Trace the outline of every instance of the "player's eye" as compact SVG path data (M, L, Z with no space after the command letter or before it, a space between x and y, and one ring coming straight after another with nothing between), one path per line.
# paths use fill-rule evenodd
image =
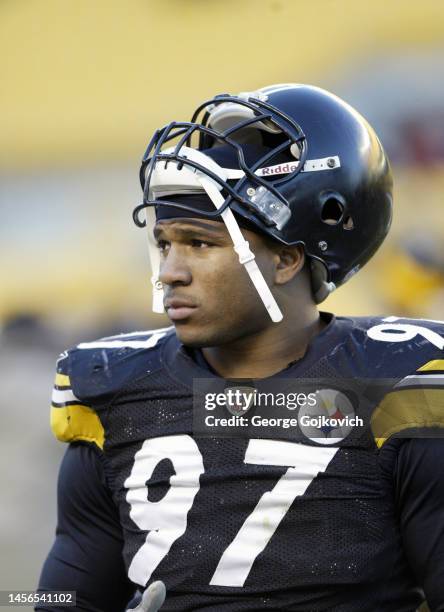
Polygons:
M162 253L166 253L167 249L169 248L169 244L167 241L163 240L157 240L157 246L160 252Z
M210 243L207 242L202 240L196 239L192 239L191 241L191 245L196 248L206 248L210 246L211 246Z

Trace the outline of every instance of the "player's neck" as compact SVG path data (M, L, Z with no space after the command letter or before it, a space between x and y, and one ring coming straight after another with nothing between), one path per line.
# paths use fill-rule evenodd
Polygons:
M304 313L303 317L299 315L296 322L293 317L286 317L280 324L272 326L256 334L245 337L229 344L201 349L208 364L223 378L265 378L284 370L291 362L301 359L304 355L311 339L325 327L325 322L320 318L318 310L314 307Z

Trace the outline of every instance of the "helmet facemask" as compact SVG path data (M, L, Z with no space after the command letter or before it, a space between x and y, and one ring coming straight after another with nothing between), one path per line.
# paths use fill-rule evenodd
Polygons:
M152 269L153 311L163 313L163 290L159 278L160 256L152 234L152 229L156 221L155 207L166 206L175 208L182 217L184 213L191 217L221 218L227 228L240 262L245 268L273 322L282 321L282 314L256 263L254 255L244 237L231 207L235 203L237 212L244 210L258 227L273 228L279 233L291 217L291 210L288 202L277 187L289 181L301 172L328 169L326 160L307 160L307 142L301 127L289 117L264 101L267 97L259 93L259 97L219 96L201 105L193 116L191 122L173 122L155 133L143 157L140 178L144 194L143 203L134 210L133 217L138 226L148 226L149 251ZM212 203L213 210L201 210L188 205L179 196L206 194ZM215 158L221 149L229 159L219 163ZM146 211L146 219L142 220L139 213ZM339 166L339 157L334 162ZM324 286L329 284L322 280Z

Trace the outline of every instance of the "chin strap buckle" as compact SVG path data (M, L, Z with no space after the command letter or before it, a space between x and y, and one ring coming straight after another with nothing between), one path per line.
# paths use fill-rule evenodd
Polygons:
M234 251L238 254L239 262L243 265L255 259L254 253L250 250L248 241L244 241L234 246Z

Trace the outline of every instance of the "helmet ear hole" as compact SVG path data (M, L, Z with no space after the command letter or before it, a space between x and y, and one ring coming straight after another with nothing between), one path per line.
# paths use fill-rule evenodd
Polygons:
M343 221L343 228L346 230L352 230L354 229L354 225L353 218L349 215L345 217Z
M321 220L328 225L336 225L342 220L344 211L344 206L337 198L333 196L329 196L323 203L321 213Z

